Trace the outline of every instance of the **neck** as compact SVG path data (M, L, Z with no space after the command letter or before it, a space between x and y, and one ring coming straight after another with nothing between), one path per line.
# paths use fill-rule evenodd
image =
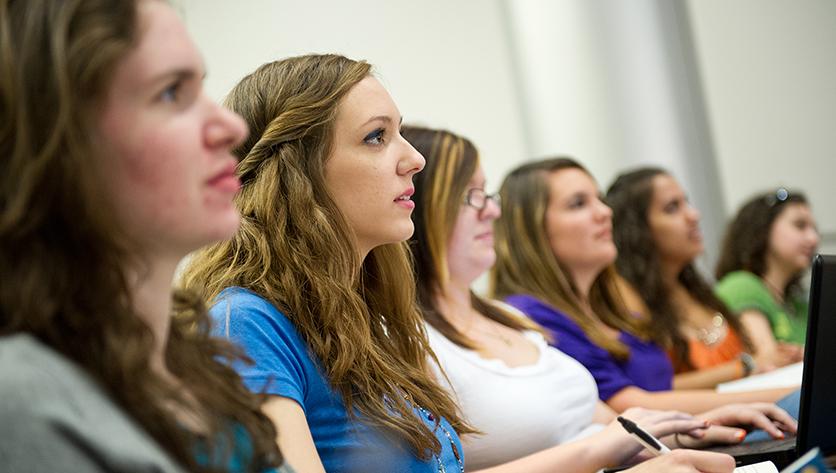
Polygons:
M767 269L764 274L763 277L767 287L776 299L783 300L786 287L792 277L792 274L784 269L778 262L767 260Z
M151 368L161 374L168 375L164 357L169 335L172 300L172 290L173 280L179 259L175 258L166 258L152 259L148 258L146 266L129 271L130 288L134 307L138 316L150 329L154 338L154 346L150 358Z
M435 298L440 312L446 320L459 330L471 327L474 321L478 316L472 305L470 287L469 283L451 279Z
M682 285L679 281L679 276L687 264L683 264L678 262L664 261L661 262L661 274L664 284L673 289Z
M572 277L582 306L587 306L588 304L591 288L595 281L604 269L597 268L599 269L580 269L573 271Z

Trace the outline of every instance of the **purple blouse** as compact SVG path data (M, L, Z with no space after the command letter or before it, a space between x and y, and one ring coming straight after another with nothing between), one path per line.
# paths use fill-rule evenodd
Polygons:
M606 401L621 390L632 385L647 391L658 391L671 390L674 371L668 356L659 346L651 342L646 342L627 332L621 332L619 340L630 348L630 357L625 361L619 361L604 349L593 343L577 323L564 313L532 296L526 295L513 295L506 298L506 302L519 309L546 329L553 338L551 344L566 354L573 357L587 368L596 380L600 399Z

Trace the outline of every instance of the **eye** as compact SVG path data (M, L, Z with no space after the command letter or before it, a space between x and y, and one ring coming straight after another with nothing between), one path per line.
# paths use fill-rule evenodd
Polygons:
M581 194L573 196L569 203L569 209L577 209L583 207L586 203L586 196Z
M180 94L182 83L179 79L166 87L159 95L159 99L164 102L176 103Z
M679 200L673 200L665 205L663 208L663 211L668 214L672 214L678 211L680 207L680 203Z
M385 128L379 128L367 134L364 138L363 141L368 144L377 146L385 143Z

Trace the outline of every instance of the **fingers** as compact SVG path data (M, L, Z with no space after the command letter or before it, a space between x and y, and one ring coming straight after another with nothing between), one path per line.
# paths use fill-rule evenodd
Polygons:
M734 469L735 463L733 458L724 454L711 452L688 450L676 450L670 454L664 455L647 461L636 467L626 470L630 473L731 473Z
M774 438L780 439L784 438L784 434L782 430L794 433L797 429L797 421L785 411L774 404L765 403L761 404L759 403L752 409L748 424L754 427L759 428L767 432Z
M704 416L714 424L736 426L744 425L765 430L771 437L779 439L784 438L784 431L794 433L797 429L797 421L785 411L772 403L751 403L730 405L710 411Z
M698 441L685 441L683 435L679 437L681 443L684 442L691 447L704 446L716 444L737 444L743 441L747 434L746 430L734 427L712 425L711 427L704 431L704 436Z
M678 454L676 459L679 465L692 466L697 472L708 473L731 473L735 467L735 463L734 458L728 455L713 452L689 450L680 450L674 453Z
M697 437L701 437L701 430L706 428L709 424L705 420L696 418L689 414L677 411L656 411L643 409L635 411L629 409L623 413L623 417L628 418L636 423L656 437L662 437L676 433L687 433L692 436Z

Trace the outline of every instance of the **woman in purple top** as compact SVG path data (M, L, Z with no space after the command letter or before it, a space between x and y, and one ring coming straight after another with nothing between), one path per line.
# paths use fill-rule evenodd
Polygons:
M491 277L493 294L520 309L546 328L553 337L552 344L583 363L597 381L600 398L618 412L634 406L662 409L675 409L697 413L734 402L776 401L785 393L776 390L721 394L710 390L671 391L673 371L665 353L651 342L645 320L629 314L617 290L613 265L618 253L612 239L612 211L602 200L594 179L580 164L569 158L555 158L526 164L511 172L501 186L502 214L497 221L495 234L497 259ZM784 436L777 427L770 434L779 438ZM794 425L779 425L785 430L794 431Z
M597 382L600 398L606 402L616 393L628 386L635 386L648 391L664 391L672 389L673 369L668 357L658 345L625 331L620 332L618 340L630 350L630 357L621 362L612 356L607 350L593 343L581 327L566 314L530 295L517 294L507 297L506 301L524 312L554 335L554 345L580 362L592 373Z

